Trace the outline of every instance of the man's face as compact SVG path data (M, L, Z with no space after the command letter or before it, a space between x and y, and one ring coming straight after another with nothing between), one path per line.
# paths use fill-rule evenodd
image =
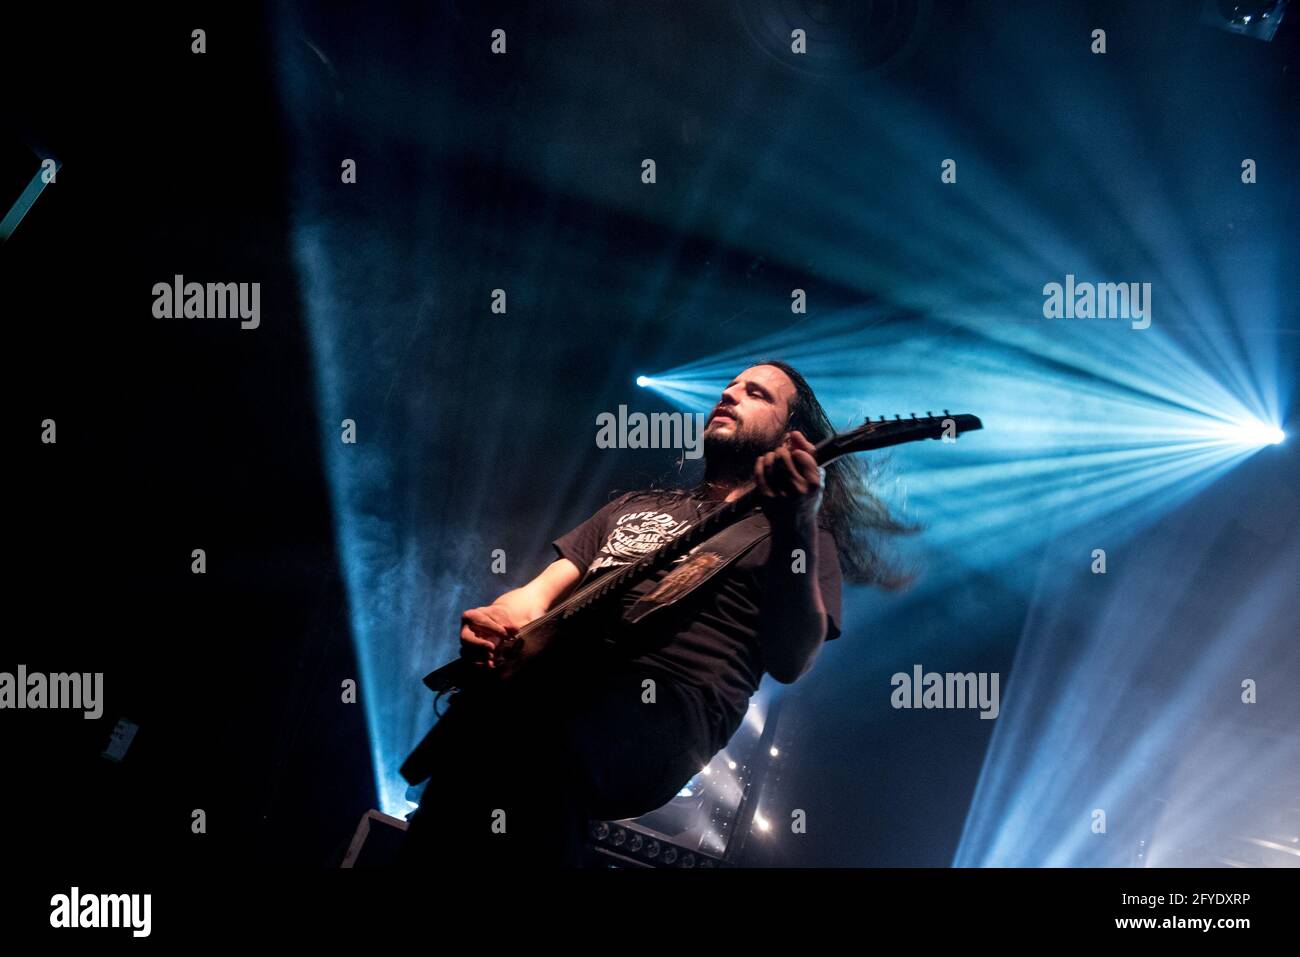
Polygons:
M704 433L705 453L743 454L757 456L776 447L785 435L790 407L796 396L795 386L786 374L775 366L759 365L744 370L726 387L706 424Z

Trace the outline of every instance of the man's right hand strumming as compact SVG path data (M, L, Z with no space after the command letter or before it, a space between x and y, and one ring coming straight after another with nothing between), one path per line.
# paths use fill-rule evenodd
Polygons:
M493 604L465 610L462 617L461 642L461 656L473 661L476 667L494 668L496 663L493 652L500 641L513 636L526 625L542 615L558 600L570 591L580 578L579 569L566 559L558 559L526 585L502 594Z
M538 616L498 602L467 610L460 617L460 656L471 660L476 667L495 667L495 650L500 641L516 635L520 629Z
M525 611L513 605L499 602L467 610L462 614L461 645L461 656L472 660L477 667L485 666L490 669L495 667L495 648L499 642L509 637L514 637L523 626L538 616Z

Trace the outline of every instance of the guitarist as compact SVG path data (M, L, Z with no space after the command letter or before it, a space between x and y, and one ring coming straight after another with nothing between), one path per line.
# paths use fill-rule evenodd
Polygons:
M748 521L749 541L732 542L730 556L693 553L638 585L622 599L624 608L648 596L668 603L658 616L629 627L614 617L604 627L638 629L631 651L610 651L604 641L556 640L528 670L482 694L460 694L401 770L412 784L434 775L409 825L400 860L407 865L446 863L488 866L580 866L588 819L626 819L666 804L731 739L764 672L790 684L810 669L823 643L840 635L841 573L852 581L897 585L876 554L872 533L905 531L867 488L864 464L848 455L820 470L811 452L834 429L804 377L783 361L767 361L741 371L722 392L704 430L704 478L694 489L633 492L620 496L553 544L558 557L532 581L462 615L461 653L483 675L497 667L496 644L540 616L585 581L651 553L718 507L756 486L762 501Z

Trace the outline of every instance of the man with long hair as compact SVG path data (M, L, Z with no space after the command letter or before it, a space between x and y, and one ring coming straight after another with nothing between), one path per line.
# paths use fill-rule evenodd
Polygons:
M805 379L784 361L768 360L741 371L724 389L704 428L704 477L690 489L653 489L623 493L552 545L559 557L530 582L462 615L462 655L487 672L497 667L496 645L539 617L583 582L641 558L682 533L722 504L758 488L764 536L640 629L632 648L569 641L508 683L509 692L461 707L454 703L402 769L412 784L433 775L403 845L402 863L472 863L486 866L581 865L587 819L624 819L646 813L664 804L727 743L740 724L764 673L791 684L810 669L823 643L839 636L841 578L893 587L902 581L881 559L878 536L905 530L870 491L863 465L847 455L821 470L812 455L815 444L833 433L832 425ZM624 599L624 608L655 592L671 570L665 569L639 583Z

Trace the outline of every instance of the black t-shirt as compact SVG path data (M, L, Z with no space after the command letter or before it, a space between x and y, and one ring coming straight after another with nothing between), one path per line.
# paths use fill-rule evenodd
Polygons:
M724 747L743 719L765 669L757 636L771 538L766 538L695 591L640 625L630 662L639 670L672 678L695 698L709 730L714 753ZM591 577L635 561L691 528L699 519L724 503L661 492L648 491L623 494L552 544L557 552ZM819 587L829 620L827 641L840 636L841 572L834 537L819 527L817 566ZM652 589L669 570L665 568L634 588L624 599L625 608Z

